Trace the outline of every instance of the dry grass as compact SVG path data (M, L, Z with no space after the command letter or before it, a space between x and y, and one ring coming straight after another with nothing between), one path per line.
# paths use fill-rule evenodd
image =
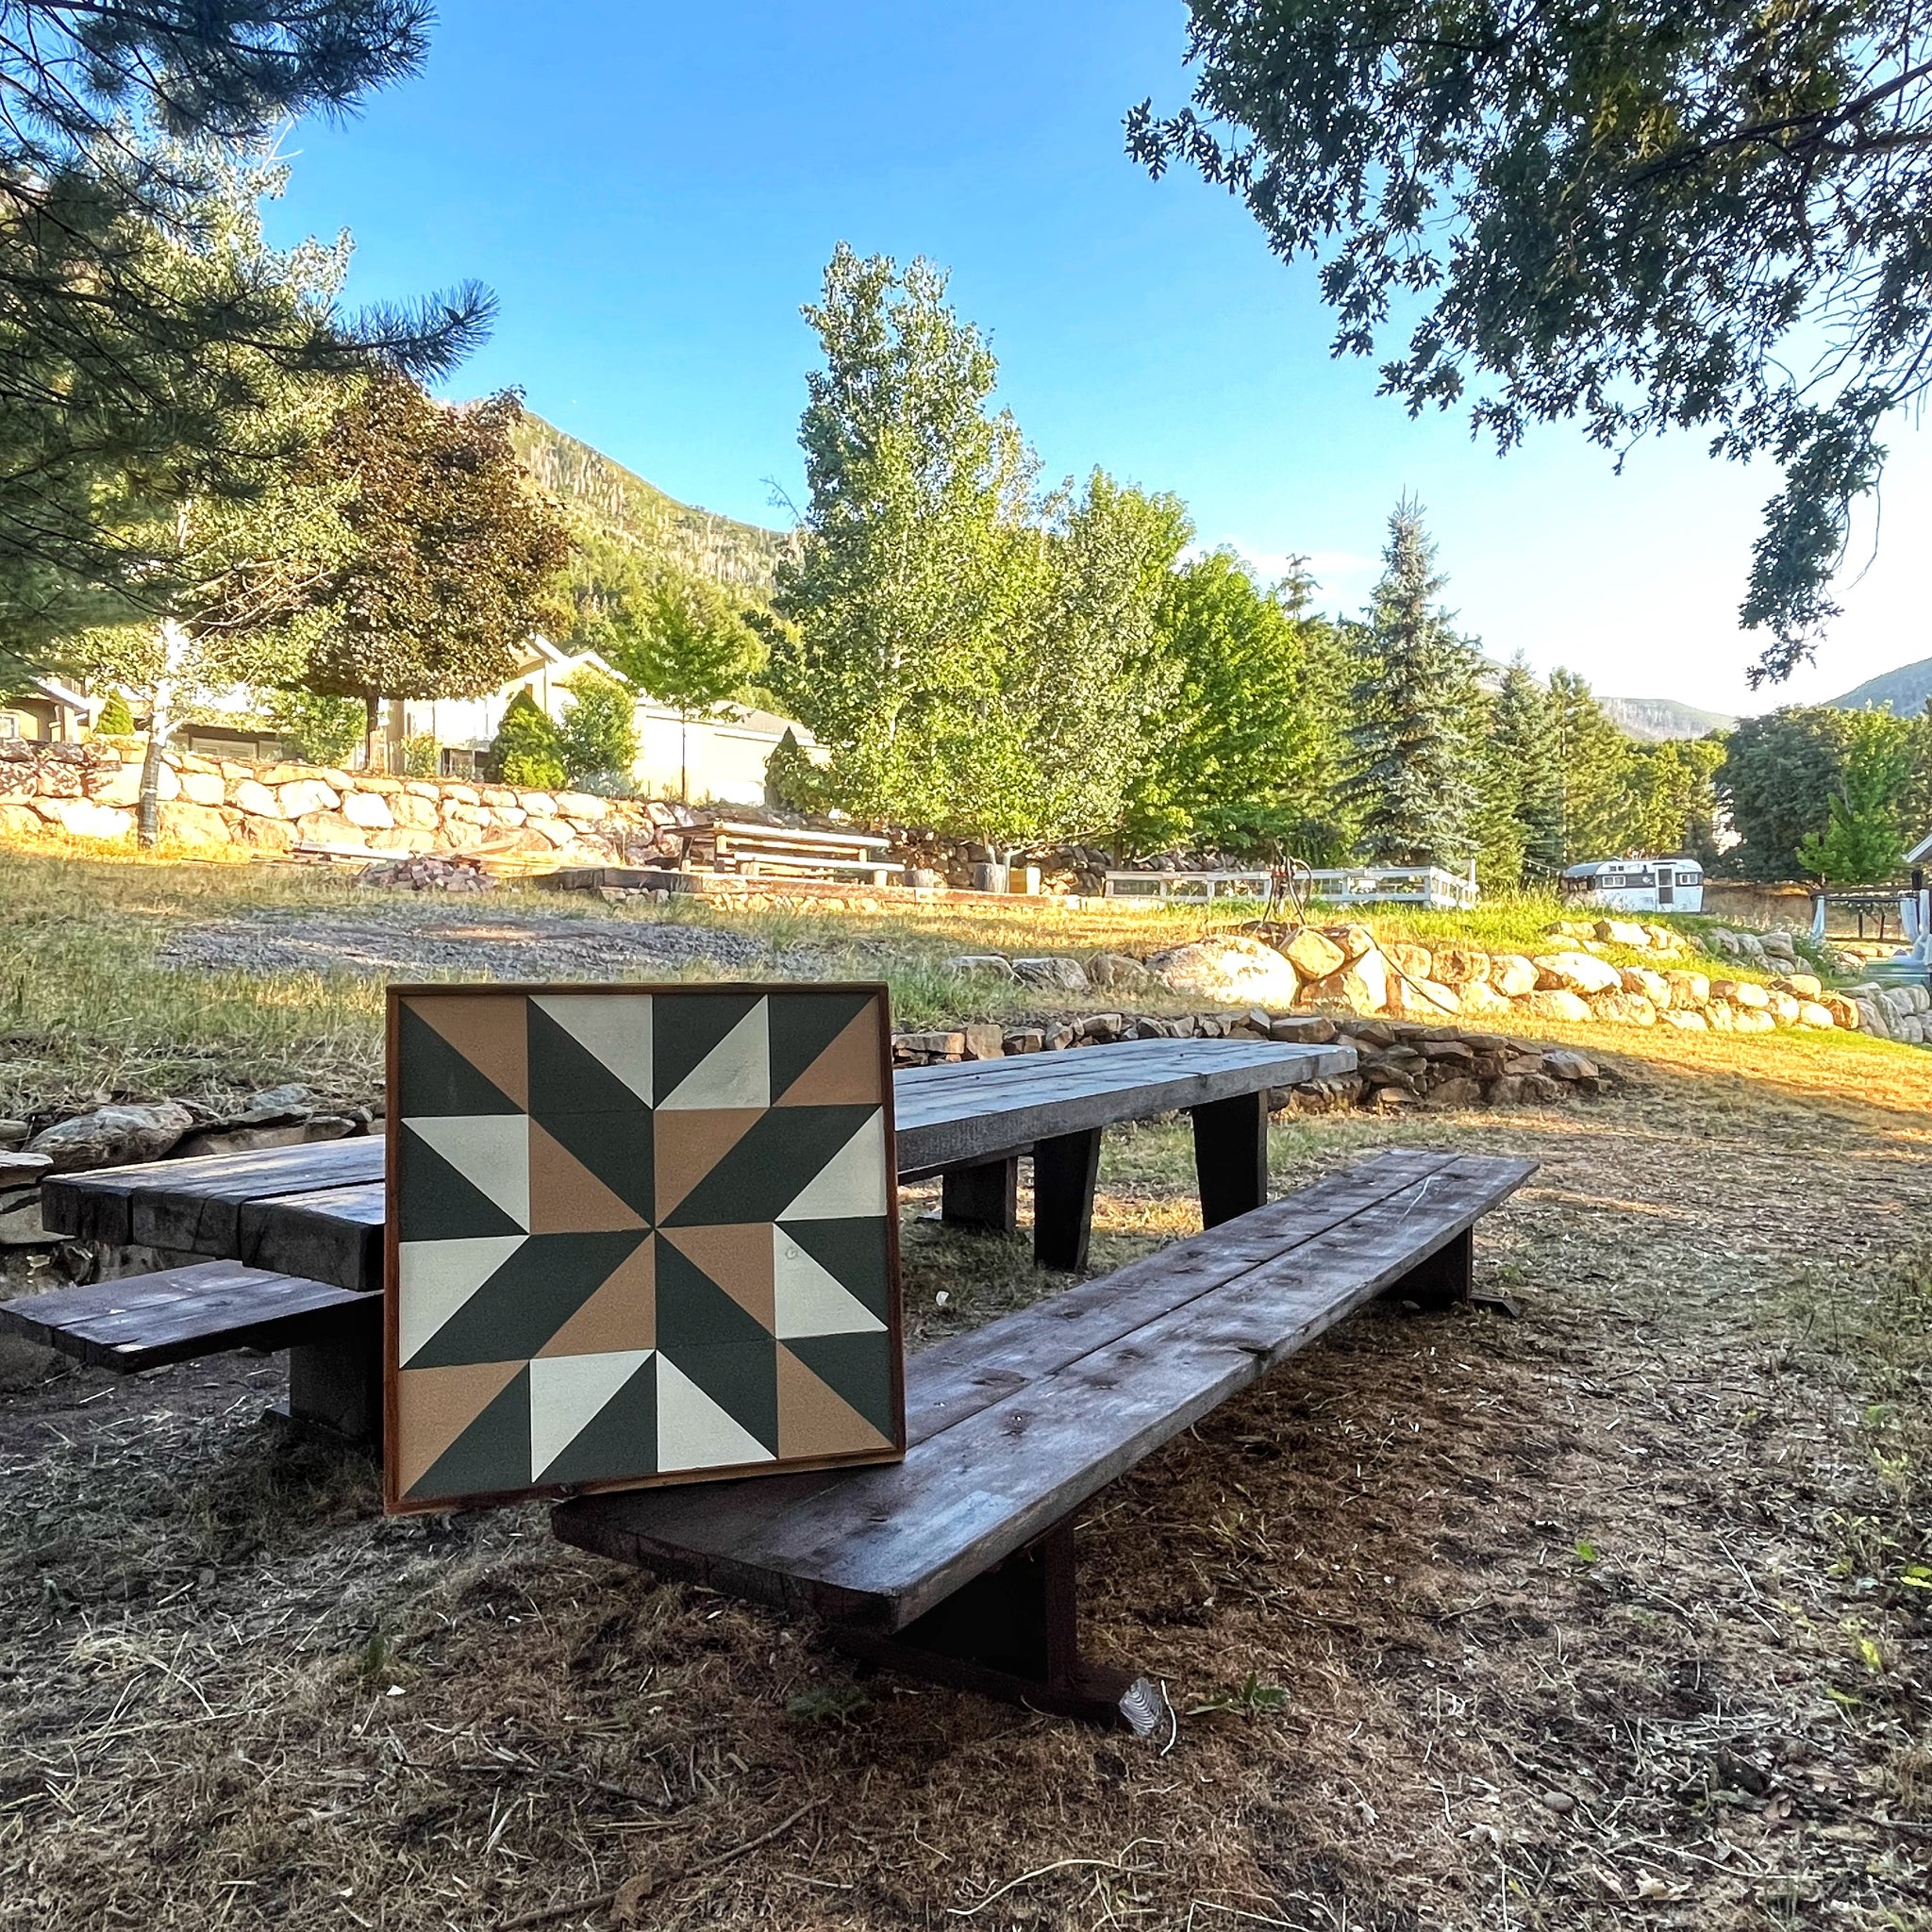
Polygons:
M1758 1057L1744 1078L1634 1065L1614 1095L1576 1112L1417 1119L1398 1138L1533 1153L1544 1169L1487 1233L1482 1272L1523 1302L1525 1320L1369 1313L1103 1494L1083 1531L1091 1649L1164 1678L1180 1722L1153 1746L882 1678L862 1686L804 1628L706 1592L652 1582L553 1544L539 1510L384 1524L365 1467L281 1444L256 1421L273 1365L205 1363L120 1384L74 1371L0 1405L0 1455L14 1523L0 1578L0 1917L10 1927L499 1926L562 1925L1146 1927L1908 1927L1927 1921L1932 1760L1926 1750L1928 1163L1924 1089L1897 1073L1871 1105ZM907 1291L922 1335L978 1320L1039 1290L1019 1243L975 1241L912 1221ZM1101 1220L1109 1262L1191 1225L1182 1135L1158 1125L1109 1141ZM1296 1184L1391 1137L1387 1124L1346 1118L1277 1132L1279 1179Z

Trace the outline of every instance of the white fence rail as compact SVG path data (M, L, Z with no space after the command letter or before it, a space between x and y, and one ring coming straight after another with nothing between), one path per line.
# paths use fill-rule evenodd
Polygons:
M1473 876L1458 875L1438 867L1320 870L1296 875L1298 883L1305 881L1311 897L1328 905L1347 906L1375 903L1413 904L1430 908L1466 908L1477 903L1480 891ZM1266 898L1272 877L1268 871L1165 872L1121 870L1105 873L1104 891L1107 898L1153 904L1209 900L1227 897Z

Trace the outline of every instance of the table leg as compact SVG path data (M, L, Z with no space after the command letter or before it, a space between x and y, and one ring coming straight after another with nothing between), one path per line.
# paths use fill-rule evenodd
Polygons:
M1259 1091L1198 1106L1191 1110L1198 1182L1204 1226L1210 1228L1266 1205L1268 1194L1268 1094Z
M1100 1144L1099 1128L1040 1140L1034 1147L1034 1249L1038 1265L1074 1272L1085 1267L1088 1258Z
M365 1297L369 1307L345 1311L343 1321L324 1338L290 1347L287 1416L292 1425L316 1427L347 1441L379 1448L383 1433L383 1390L380 1293Z
M1017 1230L1018 1155L947 1172L941 1174L941 1222L948 1224L1009 1234Z
M1390 1300L1411 1303L1422 1308L1441 1308L1470 1298L1473 1288L1473 1228L1457 1236L1383 1291Z

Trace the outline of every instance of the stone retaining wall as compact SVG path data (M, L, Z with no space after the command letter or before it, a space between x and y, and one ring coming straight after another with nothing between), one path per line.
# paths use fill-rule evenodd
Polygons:
M567 859L648 863L682 851L674 828L694 822L682 806L446 780L417 779L289 763L266 764L174 752L165 755L159 784L161 839L176 846L275 855L311 844L402 855L473 850L489 842L493 851L561 854ZM142 754L96 740L85 745L45 745L0 741L0 836L31 837L56 833L115 843L134 837Z

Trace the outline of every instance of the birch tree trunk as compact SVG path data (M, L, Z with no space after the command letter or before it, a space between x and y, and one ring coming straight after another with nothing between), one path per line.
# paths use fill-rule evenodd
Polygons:
M181 673L191 642L183 625L170 618L160 624L162 669L154 685L138 802L137 831L139 847L152 851L158 844L158 785L165 749L176 724L175 707Z

